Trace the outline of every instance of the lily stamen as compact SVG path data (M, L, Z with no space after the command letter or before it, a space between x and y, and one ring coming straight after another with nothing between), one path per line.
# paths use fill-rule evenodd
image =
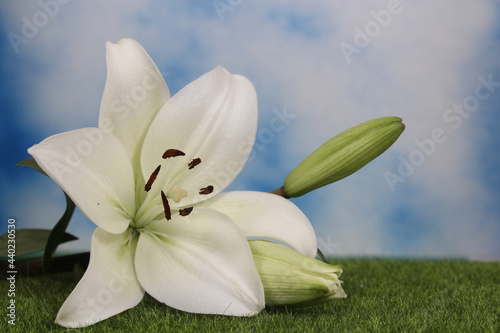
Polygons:
M188 165L188 169L193 169L193 168L201 163L201 159L200 158L196 158L192 160Z
M162 156L163 159L170 158L170 157L183 156L185 155L185 153L179 150L175 149L167 149Z
M161 196L164 209L165 218L168 220L171 220L171 215L170 206L168 202L167 198L164 192L162 190L161 192Z
M189 208L181 209L179 210L179 214L182 216L187 216L192 212L193 208L194 207L187 207Z
M150 177L148 181L145 186L145 191L147 192L150 190L153 183L156 179L159 173L161 166L160 164L153 172Z
M209 185L209 186L202 188L199 190L199 194L202 195L207 195L213 192L214 188L212 185Z

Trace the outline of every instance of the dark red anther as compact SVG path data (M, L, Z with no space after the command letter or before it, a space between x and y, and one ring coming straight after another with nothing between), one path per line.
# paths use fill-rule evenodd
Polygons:
M161 196L164 209L165 218L168 220L171 220L171 213L169 204L165 194L162 190L161 192Z
M185 153L179 150L175 149L167 149L162 156L163 159L170 158L170 157L183 156L185 155Z
M189 208L181 209L179 210L179 214L182 216L187 216L192 212L193 208L194 207L187 207Z
M201 163L201 159L200 158L196 158L192 160L188 165L189 170L190 169L194 169L193 168Z
M201 188L199 192L200 195L207 195L213 192L214 188L212 185L210 185L204 188Z
M160 164L154 171L151 175L148 181L145 185L145 191L147 192L150 190L153 183L156 179L159 173L161 166Z

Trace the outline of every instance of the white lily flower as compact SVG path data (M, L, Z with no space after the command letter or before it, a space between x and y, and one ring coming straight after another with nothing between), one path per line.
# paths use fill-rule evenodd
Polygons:
M255 315L264 308L264 292L246 237L261 237L279 240L310 257L316 254L316 238L310 222L295 205L276 195L257 192L221 192L238 174L247 160L256 135L257 104L254 86L245 77L230 74L225 68L218 67L188 85L172 97L160 73L144 49L135 40L123 39L116 44L106 43L108 74L100 111L99 127L76 130L51 136L28 150L40 166L71 198L83 213L98 226L92 237L90 262L87 271L55 317L58 324L69 327L90 325L133 307L141 301L145 292L171 307L188 312L241 316Z

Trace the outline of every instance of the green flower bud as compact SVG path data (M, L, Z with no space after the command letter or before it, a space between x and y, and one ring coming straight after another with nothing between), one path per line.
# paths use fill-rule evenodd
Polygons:
M343 270L338 266L331 265L310 257L280 244L261 240L251 240L249 243L257 269L264 287L266 306L287 306L298 307L315 305L334 299L345 298L346 294L342 288L339 278Z
M365 122L351 128L337 135L319 147L297 166L287 177L282 188L271 192L287 197L298 197L313 190L339 180L352 174L381 154L395 142L404 130L405 126L400 117L384 117Z

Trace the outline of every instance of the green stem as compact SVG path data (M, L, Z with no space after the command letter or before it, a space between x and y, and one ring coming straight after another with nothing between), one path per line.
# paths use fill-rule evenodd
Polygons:
M269 192L270 193L281 196L284 198L289 199L290 197L286 194L283 186L279 188Z

